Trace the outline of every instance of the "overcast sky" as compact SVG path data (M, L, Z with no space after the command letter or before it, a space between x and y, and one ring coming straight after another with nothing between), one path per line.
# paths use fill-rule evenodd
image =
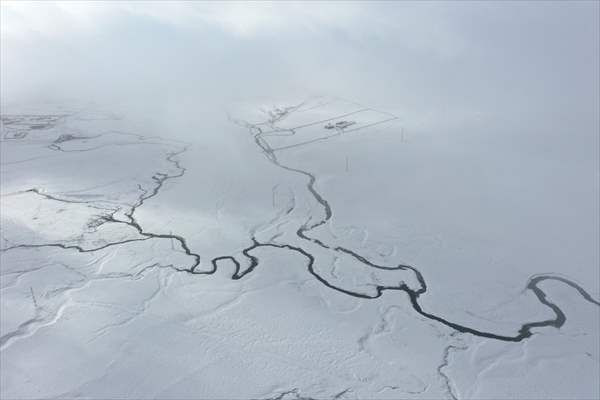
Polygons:
M200 102L220 102L240 98L318 94L337 95L372 104L401 106L416 113L443 113L468 116L489 113L567 114L570 119L583 121L588 133L597 131L599 99L599 2L491 2L472 2L300 3L112 2L1 2L1 92L3 103L62 98L109 101L118 100L168 102L190 97Z

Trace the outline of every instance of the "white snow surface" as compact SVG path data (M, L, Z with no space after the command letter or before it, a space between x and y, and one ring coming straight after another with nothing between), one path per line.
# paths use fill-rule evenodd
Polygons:
M236 103L213 115L211 135L201 134L202 125L162 135L168 124L157 127L114 109L49 105L1 110L0 398L14 398L383 399L600 398L599 169L593 157L580 157L579 149L597 144L595 136L528 135L515 121L489 115L443 126L428 124L398 110L326 96ZM519 336L524 325L538 322L524 338ZM421 314L411 300L415 293Z

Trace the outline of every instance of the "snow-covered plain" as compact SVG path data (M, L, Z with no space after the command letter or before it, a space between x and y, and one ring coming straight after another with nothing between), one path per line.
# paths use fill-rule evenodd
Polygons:
M198 136L169 132L162 137L147 134L145 127L126 113L94 107L41 106L2 110L0 397L7 398L204 398L319 399L566 398L591 399L600 398L600 281L598 265L598 170L559 140L554 146L542 136L515 141L518 130L486 117L438 130L404 117L401 109L373 107L332 96L234 103L213 117L218 134Z

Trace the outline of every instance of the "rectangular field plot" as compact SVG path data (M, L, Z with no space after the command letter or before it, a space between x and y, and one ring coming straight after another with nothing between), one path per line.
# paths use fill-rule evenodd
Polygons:
M294 113L282 123L275 124L280 128L263 134L264 138L274 150L282 150L317 142L348 133L354 132L397 119L394 115L367 108L359 108L354 104L354 110L347 108L344 113L336 106L338 113L332 113L330 108L326 113L327 106L302 113ZM300 118L290 118L299 114L303 116Z

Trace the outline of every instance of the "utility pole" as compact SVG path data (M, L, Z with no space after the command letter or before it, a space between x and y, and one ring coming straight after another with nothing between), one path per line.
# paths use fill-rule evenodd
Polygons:
M171 246L171 250L174 250L173 237L170 238ZM172 236L172 231L170 231L170 235Z
M349 172L349 159L347 155L346 154L345 161L345 171L348 172Z
M404 143L404 127L401 127L401 142Z

